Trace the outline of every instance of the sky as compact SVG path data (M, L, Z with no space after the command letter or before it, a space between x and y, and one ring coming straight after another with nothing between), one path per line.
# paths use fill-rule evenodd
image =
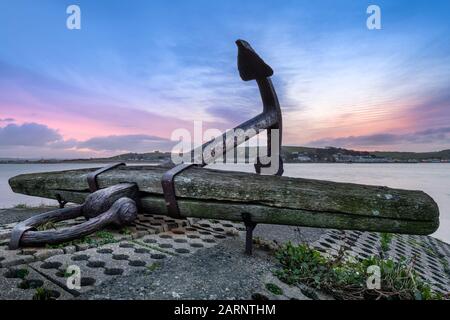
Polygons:
M315 1L293 0L275 1L147 0L70 0L0 0L0 158L63 158L108 156L128 152L167 151L175 144L171 137L174 130L182 128L192 131L194 121L203 121L203 129L229 129L261 112L262 106L255 82L242 82L237 71L235 39L246 39L275 72L272 78L280 100L284 124L284 145L344 147L357 150L434 151L450 149L450 1L319 0ZM75 4L81 8L81 30L70 30L66 27L67 7ZM381 30L369 30L366 25L368 5L379 5L381 12Z

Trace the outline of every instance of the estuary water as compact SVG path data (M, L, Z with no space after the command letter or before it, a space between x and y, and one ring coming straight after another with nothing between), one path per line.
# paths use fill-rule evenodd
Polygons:
M429 163L409 164L329 164L309 163L307 164L285 164L285 172L286 176L345 182L387 186L395 188L418 190L422 190L434 198L440 209L440 227L434 236L450 244L450 164ZM83 168L100 167L104 164L80 163L66 163L62 164L0 164L0 208L8 208L20 204L34 206L44 204L55 204L55 201L15 194L11 190L8 184L8 179L18 174L38 172L56 171ZM224 170L231 170L252 172L253 166L241 164L231 165L217 164L209 167Z

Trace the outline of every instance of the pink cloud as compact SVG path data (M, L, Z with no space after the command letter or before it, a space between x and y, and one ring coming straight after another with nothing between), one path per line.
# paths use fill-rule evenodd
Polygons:
M12 105L0 105L0 114L3 116L14 116L17 123L36 122L44 124L51 128L55 128L67 139L72 139L83 140L99 136L110 135L115 134L119 135L128 134L148 134L166 137L170 137L171 132L176 128L191 128L193 123L173 117L167 117L146 111L129 109L113 106L81 104L75 106L73 102L62 102L63 107L55 105L39 105L28 103L19 103Z

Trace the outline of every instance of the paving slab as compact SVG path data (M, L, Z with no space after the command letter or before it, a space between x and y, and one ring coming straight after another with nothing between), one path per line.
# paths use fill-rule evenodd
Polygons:
M71 294L66 291L34 270L29 265L21 265L10 268L4 268L0 269L0 291L2 292L1 297L2 300L36 300L43 299L43 290L50 295L45 299L65 300L74 298Z
M106 281L119 277L129 275L138 270L144 271L154 263L169 257L169 256L155 250L145 248L145 252L137 250L136 245L128 242L122 242L120 243L108 244L98 248L94 248L72 254L66 254L54 256L42 261L32 263L31 267L43 274L57 284L73 294L78 295L83 292L90 290ZM81 289L67 287L68 268L75 266L80 269L81 283Z
M26 263L33 271L42 275L57 287L62 288L71 296L84 293L112 279L131 275L136 272L144 272L150 270L163 261L175 257L181 257L191 255L202 249L213 247L221 241L233 236L244 230L242 225L219 220L211 221L198 220L196 224L191 226L189 220L179 220L168 217L151 215L140 215L140 219L130 226L126 228L126 232L115 230L108 230L108 239L113 243L101 243L105 239L101 237L95 237L86 243L79 243L63 245L52 248L26 248L18 250L9 250L5 242L0 248L0 267L11 267ZM80 268L81 274L81 289L67 288L68 266L76 266ZM84 218L77 218L57 224L56 228L66 227L84 222Z
M35 251L31 250L9 250L8 243L3 243L0 247L0 268L10 267L12 266L30 263L36 260L35 253Z
M192 254L174 256L161 262L160 266L151 272L142 272L127 276L121 277L114 281L108 281L81 295L78 299L199 299L210 300L214 299L251 300L258 297L256 293L261 292L261 279L275 267L275 262L270 254L263 250L256 249L253 256L244 255L243 237L230 237L225 240L221 240L211 247L201 249Z

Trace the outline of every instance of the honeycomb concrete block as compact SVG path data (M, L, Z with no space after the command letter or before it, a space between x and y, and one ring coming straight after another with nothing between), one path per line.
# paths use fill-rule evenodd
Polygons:
M10 237L11 232L13 228L16 224L14 223L10 224L8 224L0 225L0 240L9 239Z
M56 299L71 299L73 296L38 273L27 265L20 265L13 267L0 269L0 284L1 300L23 300Z
M245 231L245 227L242 223L238 223L229 221L221 220L211 220L201 219L191 226L199 228L206 229L212 232L229 235L236 235L237 233Z
M79 251L83 251L89 249L90 245L86 243L82 243L78 244L75 244L76 250Z
M179 228L166 232L154 235L148 235L137 241L139 244L165 252L176 255L187 255L192 254L201 249L213 247L220 241L227 238L227 236L204 230L205 229L198 229L194 227L188 227L184 228Z
M64 250L62 249L38 249L34 251L34 254L33 254L37 261L38 260L44 260L52 256L57 255L64 254Z
M55 296L68 297L90 290L95 286L110 279L138 271L143 271L174 256L183 256L192 254L199 250L214 246L219 242L240 231L237 229L243 229L242 225L221 221L197 221L203 225L197 225L191 226L190 220L179 220L164 216L141 214L134 224L121 230L106 230L115 242L98 246L105 238L95 234L91 236L92 241L73 245L69 243L65 246L56 249L46 248L27 248L11 251L7 249L8 241L4 240L0 247L0 267L10 267L26 264L33 274L43 273L45 281L52 290L59 293L54 293ZM81 289L68 289L67 284L68 273L66 269L70 266L79 266L81 273ZM74 225L84 222L84 217L56 224L58 228ZM2 229L13 229L14 224ZM5 281L5 288L11 285ZM0 271L8 270L4 268Z
M172 229L188 226L190 221L186 220L174 219L170 217L161 215L156 215L145 213L144 214L140 214L135 222L136 226L144 227L148 229L153 229L155 233L170 231Z
M398 261L408 261L420 278L430 285L433 290L446 294L450 291L450 279L449 260L450 245L431 237L426 236L404 235L392 235L392 238L387 245L388 249L384 252L381 247L381 238L380 234L371 232L349 231L343 231L331 230L326 233L318 240L311 245L319 251L326 252L328 256L335 257L343 247L346 255L350 259L354 259L358 260L375 256L382 256Z
M115 277L127 275L137 271L143 271L156 262L160 262L170 256L150 248L144 248L133 243L127 242L120 243L108 244L98 248L88 249L84 251L71 254L67 254L54 256L44 261L32 264L33 268L40 271L60 286L75 295L90 290L95 286L111 279ZM81 285L80 289L71 289L67 287L67 269L70 265L80 267Z
M76 246L72 245L67 245L69 246L64 247L64 253L67 254L71 254L76 252L77 251Z
M22 264L26 264L32 262L36 259L33 254L34 252L29 251L15 250L9 250L8 246L7 245L3 245L1 246L0 247L0 268L9 267Z

